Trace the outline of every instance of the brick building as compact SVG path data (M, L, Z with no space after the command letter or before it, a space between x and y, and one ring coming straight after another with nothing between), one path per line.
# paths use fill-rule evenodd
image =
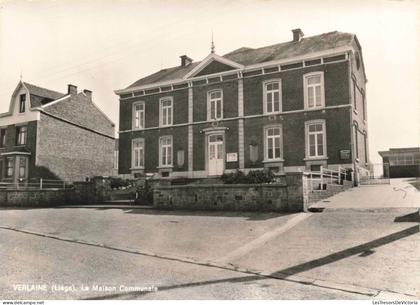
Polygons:
M11 99L9 111L0 115L0 177L3 182L25 182L35 178L57 179L69 181L83 180L88 176L111 174L113 166L114 138L114 123L110 121L92 101L92 92L88 90L77 92L77 86L68 85L68 92L65 94L38 87L21 81L16 88Z
M179 66L165 69L140 79L124 89L115 91L120 100L119 161L119 174L153 173L162 176L204 177L215 176L237 169L245 171L267 168L282 172L293 172L307 170L318 170L320 166L332 168L343 166L361 174L367 173L368 153L368 139L365 88L366 80L361 47L355 35L336 31L306 38L300 29L295 29L291 41L255 49L243 47L222 56L215 54L213 45L210 54L200 62L195 62L187 56L183 55Z
M413 147L409 148L391 148L387 151L380 151L379 153L383 160L383 172L385 177L393 178L408 177L420 177L420 147Z

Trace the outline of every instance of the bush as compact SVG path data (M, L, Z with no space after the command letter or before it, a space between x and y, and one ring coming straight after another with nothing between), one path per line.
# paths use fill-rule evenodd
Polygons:
M117 177L110 177L110 185L111 189L118 189L122 187L126 187L130 185L130 181L128 180Z
M246 176L242 171L237 171L233 173L224 174L221 176L221 180L222 180L224 184L254 184L269 183L274 181L274 174L269 170L258 170L254 171L250 171Z

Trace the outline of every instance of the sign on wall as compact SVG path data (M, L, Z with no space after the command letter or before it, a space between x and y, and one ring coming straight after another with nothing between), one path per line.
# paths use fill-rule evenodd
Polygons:
M237 153L227 153L226 162L237 162L238 160L238 158Z
M350 150L340 150L340 159L343 160L349 160L350 158Z

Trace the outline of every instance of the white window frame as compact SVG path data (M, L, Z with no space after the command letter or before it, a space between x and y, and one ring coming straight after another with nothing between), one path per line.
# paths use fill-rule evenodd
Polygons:
M169 168L173 167L173 137L171 136L161 136L159 139L159 167L162 168ZM165 165L162 161L162 157L163 157L162 153L162 149L165 147L169 147L170 149L170 157L172 157L168 160L166 160ZM170 145L167 144L163 145L162 144L163 140L167 140L168 138L170 141ZM164 159L168 159L167 157Z
M132 169L144 169L145 163L145 143L144 138L134 138L136 139L132 139ZM139 159L139 164L135 164L135 158L136 154L140 154L139 155L138 161ZM139 143L142 145L139 147L135 147L135 143ZM141 164L142 162L140 161L143 161L143 164Z
M325 95L324 76L324 72L320 71L321 72L314 72L308 73L303 75L304 100L304 105L305 109L315 109L324 108L325 106ZM310 107L309 106L308 86L315 87L317 86L313 85L308 85L308 79L314 76L320 76L320 91L321 105L317 106L316 104L316 100L314 100L314 106ZM314 96L315 94L315 89L314 91Z
M118 169L119 157L119 152L118 150L114 150L113 159L113 167L114 169Z
M16 158L17 174L17 178L20 179L27 179L28 173L28 158L23 156L19 156ZM21 175L21 169L23 169L23 175ZM21 166L22 164L20 163L23 163L23 167Z
M326 130L326 124L325 120L313 120L305 122L305 153L306 159L326 159L327 157L327 151ZM315 136L316 145L315 146L315 151L316 155L311 157L310 152L310 144L309 142L310 134L320 134L318 133L322 133L323 137L323 154L321 155L318 154L318 148L317 137ZM309 131L309 127L310 125L314 125L317 124L321 124L322 126L322 132L316 131L318 132L311 132Z
M281 79L271 79L263 82L263 104L264 114L272 114L281 113L282 111L282 84ZM278 83L279 87L278 91L279 95L279 111L274 111L274 104L273 101L272 109L273 111L269 112L268 111L268 104L267 106L268 101L267 96L269 92L267 89L267 86L273 83ZM276 92L276 90L270 90L270 92Z
M173 125L173 98L171 97L162 97L164 98L160 98L159 102L160 114L160 126L162 127L169 126ZM169 101L171 102L170 106L167 106L163 107L163 102L166 102L164 101ZM164 121L164 117L163 115L165 111L166 113L166 122ZM168 117L168 113L170 113L170 117L171 119L169 122Z
M207 120L210 121L223 119L223 91L220 89L214 89L216 90L212 90L207 93ZM214 101L215 105L215 118L212 119L211 106L211 105ZM212 93L217 93L215 92L220 92L220 98L216 98L212 99L211 97ZM220 117L217 117L217 103L220 99Z
M282 127L281 123L276 125L269 125L264 127L264 161L267 162L283 161L283 134ZM268 155L268 147L269 139L274 139L275 137L279 137L280 139L280 155L279 157L269 158ZM273 129L278 127L279 131L279 135L277 136L268 136L268 131L269 129Z
M132 108L132 129L136 129L136 130L145 128L145 105L144 101L139 101L141 102L137 102L133 103ZM143 109L137 111L136 108L138 106L142 105ZM136 122L137 124L136 118L137 120L137 112L139 113L139 117L138 126L137 126Z
M21 126L16 126L17 130L18 128L17 136L17 140L16 145L18 146L22 145L26 145L27 144L27 140L28 126L26 125L19 125ZM24 129L25 127L25 132L23 133L21 132L23 127Z
M13 157L7 157L6 160L5 177L6 178L12 178L14 177L15 165L15 158ZM9 174L9 169L11 170Z

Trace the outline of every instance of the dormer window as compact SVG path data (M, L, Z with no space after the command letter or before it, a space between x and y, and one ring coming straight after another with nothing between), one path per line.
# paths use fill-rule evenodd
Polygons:
M20 95L19 104L19 113L24 113L25 111L26 98L26 94L22 94Z

